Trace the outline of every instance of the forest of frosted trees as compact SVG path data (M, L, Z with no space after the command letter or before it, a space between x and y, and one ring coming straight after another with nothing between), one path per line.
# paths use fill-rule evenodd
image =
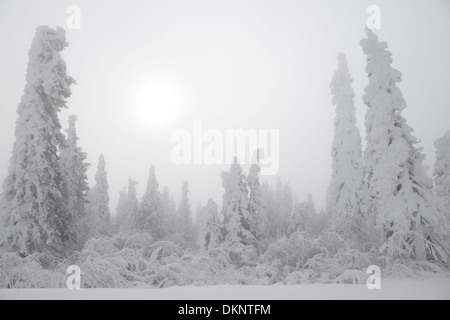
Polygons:
M364 150L356 118L355 96L345 54L338 54L337 67L330 86L335 115L335 133L332 148L332 172L325 210L318 210L310 194L302 202L294 201L290 185L279 179L275 187L261 182L259 165L255 162L246 173L236 159L227 172L222 173L223 199L210 199L194 213L189 194L189 181L174 192L182 195L176 204L172 191L159 186L156 168L150 164L145 193L139 198L136 191L137 180L131 179L121 192L116 209L111 213L108 185L108 161L101 154L95 167L95 185L89 187L87 173L91 165L86 162L87 156L78 142L75 115L69 117L68 124L61 124L58 114L67 104L75 80L68 75L61 53L67 46L64 30L40 26L31 45L24 92L18 110L14 143L8 175L3 183L0 211L0 288L65 287L66 267L77 264L82 271L82 288L163 287L182 285L255 284L262 285L340 282L346 270L363 270L371 265L378 265L386 277L415 277L435 273L448 274L450 249L450 131L436 140L436 163L431 177L427 173L422 149L402 113L407 104L397 84L401 81L401 73L392 67L391 53L370 29L360 43L366 58L367 84L363 98L366 108L366 146Z

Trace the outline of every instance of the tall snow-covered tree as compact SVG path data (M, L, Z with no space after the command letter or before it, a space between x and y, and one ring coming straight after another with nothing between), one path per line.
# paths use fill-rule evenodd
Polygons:
M147 188L140 205L139 214L140 224L143 229L152 233L156 238L161 239L165 238L166 232L166 228L165 217L161 199L161 195L159 189L159 185L157 180L154 166L151 166L148 179Z
M136 228L138 223L137 220L138 209L139 205L137 197L136 187L137 183L135 180L131 179L130 178L128 186L128 192L124 190L121 192L117 209L116 214L116 222L120 230L130 230Z
M276 239L277 229L277 217L278 215L276 211L275 204L275 196L273 191L266 181L265 183L261 184L262 201L260 210L262 235L262 238L268 240L272 240Z
M293 209L293 200L292 189L289 183L285 183L282 190L281 205L280 211L281 213L281 225L282 227L280 231L279 237L282 237L286 235L288 230L289 224L289 217L291 216Z
M200 226L199 231L199 235L197 241L197 245L201 250L206 251L215 248L220 244L222 235L221 232L221 226L220 221L218 215L218 207L214 200L209 199L207 205L204 207L202 215L201 215L199 224Z
M264 206L268 211L269 216L267 217L269 225L269 233L272 238L280 238L286 235L288 231L289 223L289 219L292 213L293 207L293 200L292 189L288 183L284 184L281 178L278 176L275 192L270 188L262 191L267 191L263 198L266 199L267 198L266 202Z
M401 113L406 107L406 103L397 85L401 80L401 73L391 66L392 62L391 54L387 49L387 43L379 41L377 36L371 30L367 29L367 38L360 42L367 59L366 71L369 79L363 99L368 108L366 116L367 144L365 156L368 192L368 217L376 218L376 228L381 231L382 244L381 251L392 257L410 257L418 260L433 259L446 259L444 251L449 245L444 238L447 232L444 215L438 210L435 196L430 188L432 180L426 175L423 164L424 156L421 148L417 147L418 140L412 134L413 130L408 125Z
M222 209L221 213L223 217L223 222L224 226L228 223L229 219L229 217L227 213L228 208L230 204L231 198L231 194L229 191L229 183L230 185L229 178L229 173L225 171L221 173L222 182L222 186L225 190L222 198ZM225 226L223 231L224 235L226 233Z
M262 220L261 216L262 202L262 195L261 186L259 180L259 174L261 170L259 166L254 164L250 168L248 178L247 176L248 185L250 192L249 203L250 225L250 230L253 236L256 240L260 240L262 233Z
M166 217L167 225L167 235L173 235L180 232L181 227L174 198L170 193L168 187L164 187L162 195L162 205L164 213Z
M274 196L274 211L275 219L276 237L281 238L285 234L287 223L285 215L283 196L284 192L283 191L283 183L280 177L278 177Z
M366 231L363 213L364 185L364 165L362 155L362 149L360 133L357 127L355 114L356 110L353 99L355 95L352 86L353 81L348 69L347 61L345 55L341 53L338 56L338 68L333 77L332 82L330 87L333 98L332 103L336 106L335 127L334 139L332 147L332 173L328 195L329 199L327 200L332 221L332 230L338 233L345 238L360 241L366 237Z
M206 208L206 206L203 206L200 200L198 200L196 206L196 213L192 220L192 230L193 228L192 237L194 239L198 239L199 234L202 221Z
M287 235L289 224L289 219L292 213L293 207L293 200L292 189L288 183L284 184L279 176L278 176L275 191L269 185L265 184L261 185L262 199L262 205L261 212L264 237L267 239L277 239Z
M312 195L308 194L307 199L303 202L296 205L292 213L291 217L289 221L288 234L289 235L298 231L305 232L309 235L313 235L314 234L317 216L315 205L313 201Z
M127 188L123 188L119 193L119 197L115 213L113 217L113 221L117 226L118 229L122 229L121 227L124 215L125 216L126 216L128 204L128 197Z
M435 144L436 150L436 159L434 171L434 178L436 190L437 195L441 205L442 210L450 223L450 130L444 136L436 140Z
M90 236L95 237L108 235L110 230L111 217L109 205L109 188L106 169L106 163L103 155L100 155L97 170L95 177L95 186L93 187L88 195L88 203L87 207L90 230Z
M325 231L329 230L329 224L330 226L329 217L323 208L321 210L317 212L317 214L313 230L315 236L321 236Z
M65 145L61 149L60 157L63 176L66 203L68 215L68 228L72 236L73 244L73 249L81 250L88 237L87 212L86 206L87 204L87 198L89 191L87 172L89 165L86 161L87 156L77 144L78 138L75 125L77 117L73 115L69 117L69 126L67 130L67 137Z
M223 210L225 219L224 223L225 227L226 241L232 243L255 244L255 239L250 230L250 223L251 219L249 211L249 202L248 187L241 167L238 163L237 158L231 167L230 171L222 173L223 184L225 189L224 198L224 205L226 205Z
M17 111L18 115L15 132L15 140L8 174L4 182L2 201L4 216L1 234L5 245L22 255L46 251L63 256L67 251L67 246L71 241L67 228L68 218L62 175L58 153L58 148L65 143L58 114L66 106L66 101L71 95L70 87L75 81L66 73L66 65L60 53L68 46L63 28L54 29L44 26L37 28L29 53L25 90Z
M189 199L189 185L187 181L183 182L181 198L179 206L179 215L181 226L181 234L188 243L192 241L193 232L192 223L192 214L191 207Z

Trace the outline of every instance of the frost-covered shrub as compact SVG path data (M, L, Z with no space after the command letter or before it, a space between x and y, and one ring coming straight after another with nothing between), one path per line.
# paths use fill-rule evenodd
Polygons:
M229 243L225 242L218 247L207 251L206 254L211 257L218 261L222 266L227 267L231 264L239 268L245 266L255 266L257 263L258 255L257 248L252 245L245 245L241 243Z
M336 254L339 250L343 249L348 248L348 244L339 234L332 232L328 232L320 236L317 240L318 242L325 247L330 254Z
M366 252L360 252L359 250L352 248L352 243L345 240L336 233L329 232L324 234L317 239L307 238L304 233L293 233L289 239L284 238L275 243L260 257L260 261L265 264L276 259L280 261L281 265L287 267L285 274L284 282L292 284L309 283L317 282L324 283L330 283L340 275L347 269L354 269L361 270L373 264L376 259L376 255L374 251Z
M394 259L379 255L377 245L367 246L363 252L334 233L327 233L316 239L306 237L304 233L297 232L272 244L266 252L258 257L255 246L239 244L229 244L225 243L218 247L204 252L197 250L192 251L170 241L153 242L153 238L149 234L143 233L134 235L125 233L110 238L90 239L83 250L63 260L54 257L47 253L38 253L22 258L13 253L0 253L0 288L66 288L67 266L76 265L81 269L81 287L86 288L164 288L174 286L197 285L197 286L226 284L233 285L262 285L354 282L356 278L352 277L357 270L359 275L369 266L375 264L382 268L383 277L392 278L426 278L432 276L441 276L450 277L450 273L443 266L436 263L413 261L409 259Z
M131 235L122 234L116 237L117 238L122 238L125 242L124 247L134 249L139 249L144 248L154 243L154 239L150 233L144 233L131 234Z
M308 260L304 266L303 265L302 271L309 270L314 273L315 279L320 280L321 283L325 282L329 282L340 274L345 270L345 266L340 265L336 258L332 256L327 253L322 253L324 254L319 254Z
M274 243L261 258L261 262L269 262L275 259L280 260L284 266L285 265L299 269L310 259L316 255L325 252L326 250L324 246L318 242L306 237L304 233L298 232L294 232L288 239L284 238Z
M213 259L205 255L199 254L186 254L179 260L185 269L195 277L192 284L197 285L204 285L219 284L221 279L224 277L224 271L219 264Z
M233 275L231 283L239 285L252 285L265 286L274 284L280 281L280 275L281 271L275 266L269 265L257 265L256 267L244 266L235 271Z
M76 260L70 263L80 266L82 273L82 282L81 284L83 288L127 288L133 286L133 284L145 281L145 275L148 269L148 263L145 258L143 252L145 247L150 245L153 240L150 235L143 233L133 235L122 233L112 238L91 239L87 242L84 249L80 252Z
M440 265L434 262L426 261L416 261L408 259L395 259L383 270L386 276L393 279L405 279L409 278L422 279L429 278L434 276L443 277L450 277L450 272Z
M117 249L115 250L121 250L125 247L126 241L123 237L115 237L113 242L113 246Z
M276 259L275 259L268 263L262 264L258 264L255 268L255 273L261 276L260 277L268 280L269 284L274 284L283 280L284 278L284 268L280 260Z
M365 284L369 275L361 270L345 270L341 275L336 278L334 282L336 283L345 284Z
M334 256L336 260L339 265L344 267L347 269L361 269L366 268L373 264L370 253L363 253L359 251L354 249L350 249L346 250L340 249Z
M240 285L272 285L283 280L284 278L284 268L279 260L273 260L272 262L263 264L259 264L255 266L244 266L233 272L232 279L232 283Z
M310 284L316 282L317 275L314 271L310 269L306 269L306 270L297 271L291 272L293 273L288 274L285 280L285 284L290 285L306 284Z
M157 287L167 287L175 285L183 286L188 285L214 285L221 284L221 281L226 278L225 271L219 263L205 254L199 253L186 252L180 256L178 253L165 258L149 267L152 272L148 277L149 283Z
M65 275L51 270L43 269L37 260L42 255L33 255L26 258L22 258L13 253L5 253L0 255L0 288L55 288L60 287L61 280L64 279Z
M56 268L58 264L61 260L48 253L35 253L27 257L27 260L31 261L35 261L44 269L50 270Z
M222 244L222 246L212 249L208 250L206 253L208 256L212 258L219 263L222 267L223 268L227 268L231 267L232 263L231 259L229 255L229 251Z
M111 238L101 238L97 239L93 238L89 240L88 240L85 245L83 250L82 251L83 254L88 254L88 255L92 254L105 255L111 255L116 254L117 250L114 244L114 240Z
M176 233L166 236L166 240L174 243L179 245L180 246L186 246L186 239L179 233Z
M168 257L178 252L181 252L181 248L176 244L172 242L168 241L159 241L149 246L144 248L143 253L143 258L148 261L153 261L157 260L161 261L161 259Z
M248 266L244 266L237 270L234 278L236 282L236 284L241 285L250 285L254 280L258 278L256 274L254 269Z
M81 272L81 288L127 288L131 286L125 277L126 271L129 265L126 260L118 258L109 259L98 256L89 256L83 263L79 265ZM128 271L134 271L133 269Z
M107 260L113 263L119 267L119 273L126 281L131 282L137 282L142 281L142 275L148 268L148 263L142 256L141 250L125 248L112 257Z
M191 281L186 281L186 278L183 279L183 269L181 265L177 263L172 263L174 264L169 264L160 266L150 278L150 284L160 288L172 286L177 285L185 285Z
M414 271L408 266L401 263L394 263L387 271L387 276L390 278L400 279L407 278L417 278L417 277Z
M258 255L257 250L254 246L250 245L246 245L239 243L240 244L235 244L229 248L229 256L233 264L238 267L243 266L255 266Z

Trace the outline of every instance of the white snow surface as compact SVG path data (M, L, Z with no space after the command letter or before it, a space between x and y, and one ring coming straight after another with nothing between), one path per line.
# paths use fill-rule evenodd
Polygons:
M229 285L197 287L193 286L175 287L164 289L83 289L79 290L57 289L6 289L0 290L0 300L81 300L100 300L104 299L113 300L255 300L259 301L270 300L383 300L450 300L450 278L432 278L425 280L382 280L381 290L369 290L366 285L334 284L319 284L284 286L233 286Z

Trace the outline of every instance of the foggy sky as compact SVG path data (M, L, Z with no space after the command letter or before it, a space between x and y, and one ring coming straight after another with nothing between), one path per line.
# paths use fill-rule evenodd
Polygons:
M432 168L434 161L434 140L450 129L450 101L448 76L450 72L450 4L449 0L393 1L266 1L257 0L197 1L122 1L0 0L0 182L6 176L12 149L17 108L24 89L28 51L37 25L66 26L66 8L73 4L81 7L81 30L67 30L67 39L70 45L63 54L69 74L78 81L68 102L69 109L60 114L62 125L66 128L68 115L76 113L79 144L88 154L90 181L92 185L99 154L104 153L107 164L112 210L116 208L119 190L126 186L129 178L138 180L139 199L144 194L150 166L155 165L160 186L168 186L177 197L184 179L189 180L194 213L197 199L205 203L210 196L220 203L223 191L219 173L227 166L174 166L171 161L171 133L180 127L193 131L194 121L201 120L205 128L230 129L281 129L280 177L290 183L300 201L310 192L319 207L323 206L331 172L331 149L334 115L329 88L332 75L336 68L337 53L341 51L346 54L354 81L358 125L365 138L364 117L366 109L361 98L367 79L365 72L365 58L358 43L364 36L368 5L381 6L382 29L375 31L382 41L387 41L394 60L393 67L403 72L403 82L399 85L409 106L403 113L424 148L427 164ZM177 117L168 126L155 128L141 121L136 113L135 98L149 81L167 84L178 92L181 104Z

